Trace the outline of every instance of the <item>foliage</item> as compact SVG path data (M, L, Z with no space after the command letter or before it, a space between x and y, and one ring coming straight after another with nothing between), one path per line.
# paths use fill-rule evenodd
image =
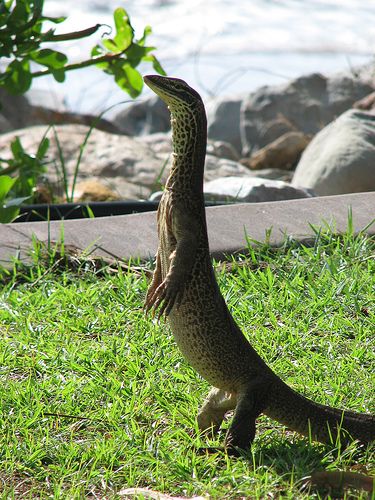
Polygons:
M7 0L0 3L0 60L3 64L0 68L0 85L10 93L17 94L25 93L31 86L34 78L50 74L59 82L63 82L67 72L94 65L113 77L116 83L134 99L142 92L143 80L137 68L141 62L151 63L155 71L161 74L166 74L153 52L155 48L146 45L146 39L151 33L151 26L146 26L141 39L135 39L132 25L125 9L117 8L114 13L115 36L105 38L93 48L89 59L70 65L66 54L51 47L55 44L67 41L80 40L97 32L102 25L96 25L81 31L59 34L55 34L55 28L45 29L46 22L53 26L64 22L64 17L48 17L43 15L44 0ZM24 201L32 198L38 178L45 170L44 158L49 146L49 140L44 136L35 155L28 154L22 146L20 140L16 137L11 146L13 158L9 160L0 159L0 222L9 222L17 216L20 204ZM68 197L68 187L65 166L60 154L64 187L68 201L73 197L74 186L79 166L79 160L73 182L72 194ZM9 174L17 174L17 180L10 179Z
M142 36L139 40L134 38L134 31L127 13L124 8L117 8L114 13L114 21L116 32L114 38L104 38L101 44L94 47L90 58L78 63L70 64L66 55L62 52L50 47L59 42L78 40L91 35L98 31L101 25L96 25L81 31L61 34L55 34L55 28L45 29L45 23L59 24L65 21L64 17L48 17L43 15L43 0L8 0L0 3L0 61L6 59L10 60L0 74L0 87L5 87L8 92L16 94L25 93L30 87L34 78L50 74L59 82L64 81L66 72L89 66L96 65L108 74L113 75L117 84L132 97L138 96L142 90L143 82L140 74L136 68L141 62L148 62L152 64L154 69L161 74L166 74L153 53L154 47L146 46L146 39L152 30L147 25ZM35 66L44 68L37 71L32 70Z
M12 221L18 214L20 205L25 198L18 199L16 198L11 198L9 194L12 188L16 181L16 179L6 175L2 175L0 178L0 223L7 223Z
M0 159L0 185L2 189L3 196L0 195L0 223L11 222L18 215L20 206L24 201L32 199L38 180L45 170L45 156L49 146L49 140L45 136L41 141L35 155L28 154L23 147L19 138L17 137L11 142L11 151L13 156L10 160ZM9 177L10 174L16 172L19 174L15 177ZM6 168L1 168L1 163L7 164Z

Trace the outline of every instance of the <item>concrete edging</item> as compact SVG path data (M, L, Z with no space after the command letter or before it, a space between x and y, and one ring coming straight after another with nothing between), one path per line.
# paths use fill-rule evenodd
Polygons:
M314 233L310 225L318 226L330 226L337 232L343 232L347 229L348 213L350 206L353 214L354 231L357 233L373 222L365 231L369 234L375 235L375 192L370 192L273 202L231 205L206 208L211 254L215 257L238 252L246 248L246 235L253 240L265 242L267 230L272 229L269 241L272 246L282 245L286 235L301 241L313 237ZM135 258L148 259L155 254L157 246L156 217L155 211L130 215L90 219L12 224L0 224L0 264L8 265L16 254L24 260L32 244L33 235L43 242L59 240L63 230L65 243L81 249L92 248L92 255L125 259Z

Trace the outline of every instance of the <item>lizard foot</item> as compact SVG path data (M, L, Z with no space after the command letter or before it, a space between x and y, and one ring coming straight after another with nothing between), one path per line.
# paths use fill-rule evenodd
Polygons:
M200 431L205 432L210 432L213 434L218 431L227 412L233 410L236 406L237 399L236 394L228 392L224 390L216 388L212 388L198 413L197 421Z
M153 309L159 319L164 313L167 317L174 306L179 307L183 298L184 286L183 284L173 281L167 276L165 280L154 290L146 297L146 311Z
M231 450L249 450L254 439L256 430L255 419L251 419L251 421L242 421L240 426L238 421L236 424L238 425L232 425L229 429L226 436L225 441L225 445L226 449Z

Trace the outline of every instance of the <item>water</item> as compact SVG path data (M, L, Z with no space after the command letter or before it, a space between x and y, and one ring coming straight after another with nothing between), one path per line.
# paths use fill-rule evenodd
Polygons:
M185 79L201 92L207 103L212 96L248 92L262 85L282 83L296 76L318 71L327 74L365 63L375 54L375 0L237 0L132 0L122 2L115 0L63 0L45 0L45 12L49 15L66 15L69 19L59 27L56 32L82 29L100 22L112 25L112 11L119 6L126 7L138 37L145 25L150 24L154 31L148 42L157 47L156 54L169 74ZM63 96L66 104L71 110L97 113L112 104L129 98L118 89L112 79L98 70L91 68L70 73L64 85L55 84L51 78L39 79L34 87L48 89L56 96ZM94 36L76 43L64 43L63 48L73 63L89 56L91 47L97 43L98 37ZM149 67L144 67L141 72L153 72Z

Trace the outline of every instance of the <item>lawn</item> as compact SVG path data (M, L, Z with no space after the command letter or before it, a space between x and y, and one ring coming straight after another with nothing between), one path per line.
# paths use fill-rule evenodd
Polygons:
M230 458L222 451L206 455L199 447L223 445L224 433L210 440L198 434L195 420L198 406L210 388L182 358L164 321L159 323L143 315L142 305L147 285L150 265L100 267L87 260L66 259L61 252L46 260L38 256L29 268L17 267L9 274L3 272L0 300L1 363L0 488L3 498L119 498L118 493L124 488L143 487L178 496L210 495L214 498L323 498L327 490L308 489L303 480L314 471L339 470L375 475L375 446L365 450L354 443L345 450L312 443L263 416L259 420L257 436L252 449L239 458ZM362 412L375 410L374 388L375 344L374 326L375 240L365 236L318 234L315 243L307 247L288 242L280 250L257 244L246 256L215 264L219 284L235 318L252 344L277 374L299 391L320 402ZM349 498L369 498L365 492L351 490Z

